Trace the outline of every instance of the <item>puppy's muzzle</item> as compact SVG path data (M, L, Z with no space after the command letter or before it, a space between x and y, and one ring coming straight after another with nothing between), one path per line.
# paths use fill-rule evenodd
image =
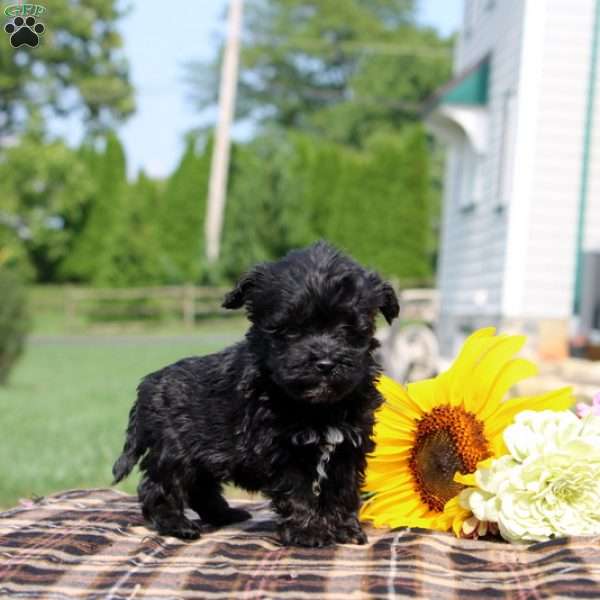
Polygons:
M316 361L315 365L317 369L321 374L326 375L330 373L334 369L335 365L334 361L328 358L323 358Z

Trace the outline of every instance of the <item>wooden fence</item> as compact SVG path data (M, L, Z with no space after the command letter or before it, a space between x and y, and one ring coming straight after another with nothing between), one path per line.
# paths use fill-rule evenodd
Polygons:
M192 326L198 316L218 315L230 312L220 307L227 289L221 288L188 286L180 286L139 288L86 288L68 287L64 289L63 300L64 313L67 324L75 323L80 317L91 315L108 320L112 318L134 318L158 316L165 313L179 315L186 325Z
M179 318L188 326L192 326L197 319L203 317L236 314L220 307L228 288L186 286L130 288L93 288L69 286L36 287L31 295L31 307L33 311L63 315L67 327L74 325L83 319L111 321L161 317L166 316ZM401 321L424 321L431 324L437 320L438 306L437 291L429 289L409 289L400 291Z

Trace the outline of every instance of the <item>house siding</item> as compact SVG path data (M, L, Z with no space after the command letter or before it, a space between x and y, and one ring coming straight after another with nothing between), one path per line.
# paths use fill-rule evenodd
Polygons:
M466 0L464 25L455 50L455 73L460 73L489 54L491 62L489 100L489 145L483 168L483 193L479 203L465 212L453 196L455 150L450 148L447 166L439 272L441 304L439 331L442 354L449 356L469 329L488 324L515 327L535 336L544 321L569 322L573 311L577 244L591 65L595 11L600 0L505 0L493 3L493 10L485 10L488 3L481 0ZM583 234L583 250L600 252L600 65L593 83L596 89L589 153L586 206ZM511 127L503 133L507 110L507 98L511 98ZM503 145L512 151L502 153Z
M460 73L490 54L489 129L488 150L482 162L482 192L479 201L469 211L461 210L459 200L453 196L454 180L455 149L449 148L444 193L441 248L438 277L441 305L438 331L442 353L448 355L455 350L457 335L481 324L495 324L501 319L507 226L506 191L501 190L504 179L501 174L503 145L508 141L504 129L506 94L517 94L521 46L521 34L523 7L523 0L501 0L488 10L488 2L475 1L470 34L460 36L455 52L454 73ZM465 21L462 32L468 29ZM465 18L470 8L467 3Z

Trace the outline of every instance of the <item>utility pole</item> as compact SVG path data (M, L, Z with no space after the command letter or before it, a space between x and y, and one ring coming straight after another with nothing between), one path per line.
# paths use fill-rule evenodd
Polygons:
M221 78L219 94L219 111L211 167L205 225L206 256L209 263L214 263L219 258L220 244L225 206L230 149L230 132L235 110L235 103L238 73L243 10L243 0L230 0L228 18L227 37L221 73Z

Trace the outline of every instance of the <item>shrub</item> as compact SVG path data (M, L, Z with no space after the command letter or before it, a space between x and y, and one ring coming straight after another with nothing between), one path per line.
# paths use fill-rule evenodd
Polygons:
M14 272L0 268L0 297L2 301L0 305L0 384L5 384L12 368L23 351L26 334L29 328L29 320L27 314L25 289L20 279Z
M320 238L325 238L384 275L412 285L426 283L432 278L430 234L431 220L428 158L425 132L418 126L410 126L394 134L381 134L372 138L364 149L358 151L297 132L270 132L236 148L233 155L230 190L225 218L222 266L224 277L233 279L255 262L277 258L292 248L306 245Z
M326 237L335 244L348 252L361 262L375 268L384 275L398 278L402 282L420 283L428 281L432 276L429 242L430 221L428 160L425 134L419 126L405 128L401 134L388 135L384 134L372 139L368 147L357 156L346 154L340 179L330 202L330 217L327 221Z

